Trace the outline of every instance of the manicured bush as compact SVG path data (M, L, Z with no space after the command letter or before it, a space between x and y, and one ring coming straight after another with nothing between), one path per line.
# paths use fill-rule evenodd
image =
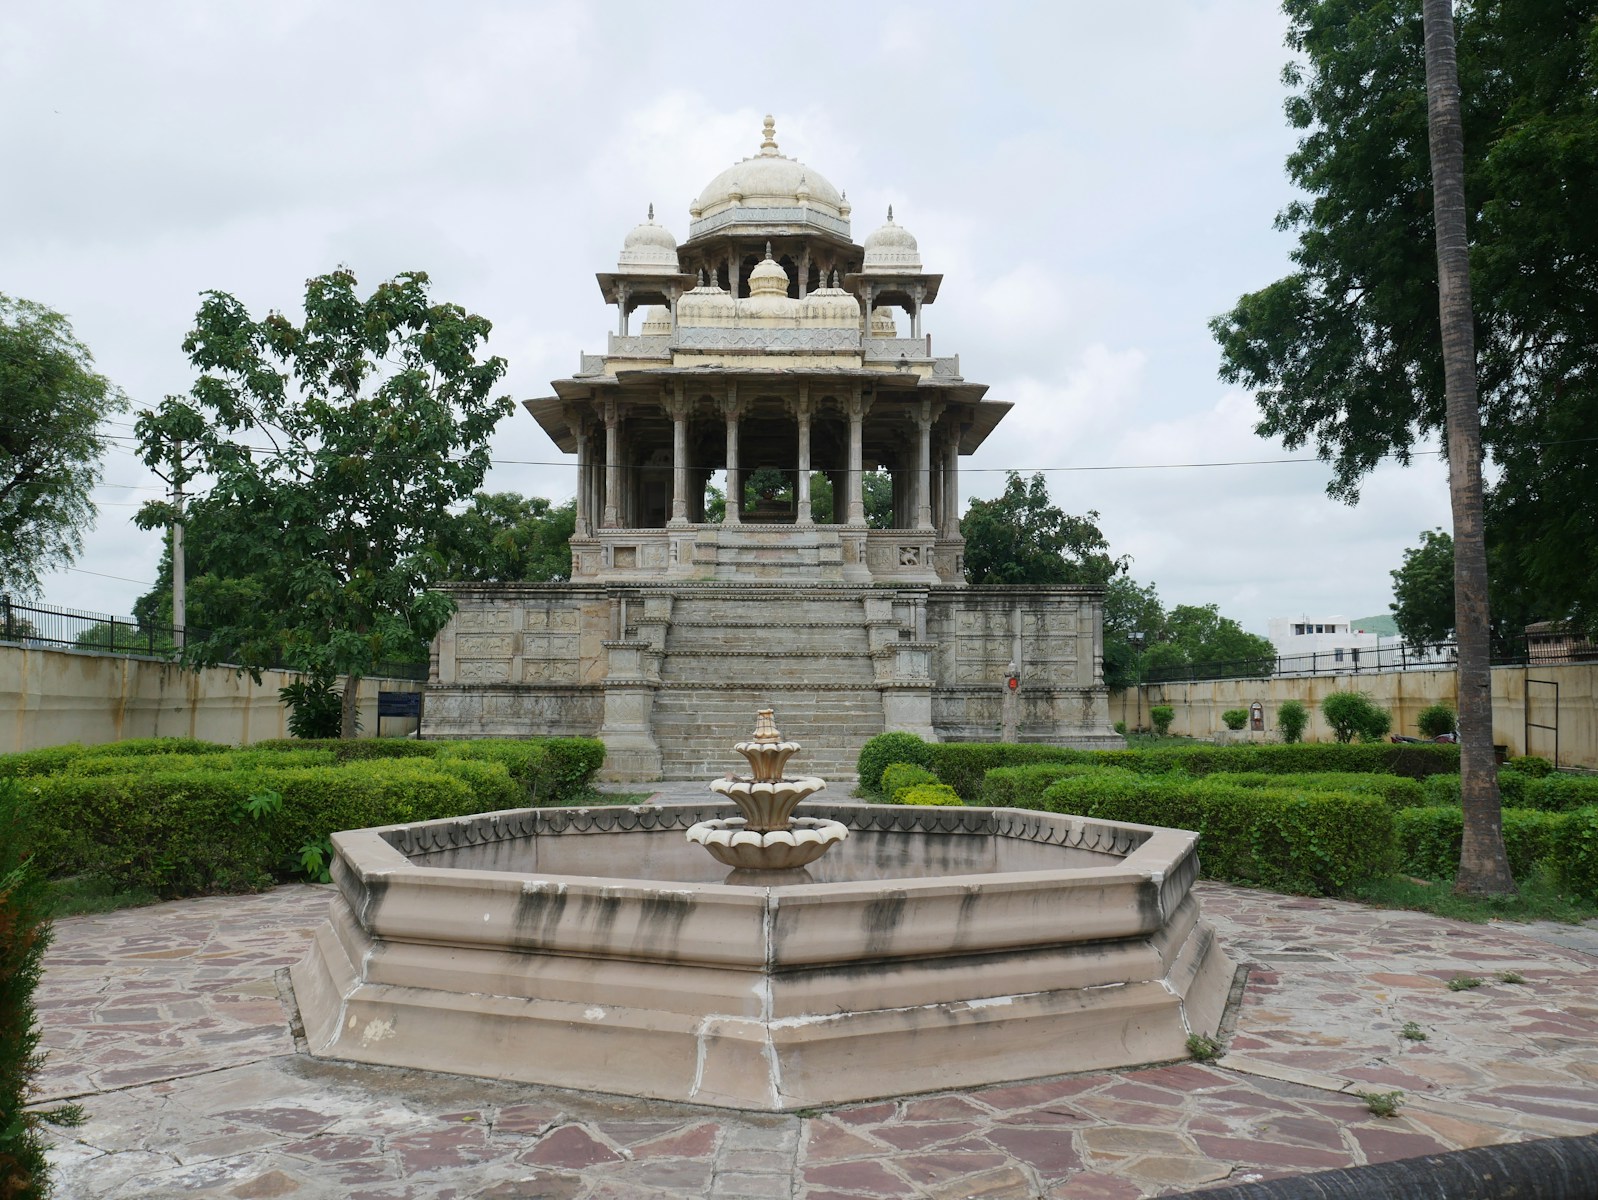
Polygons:
M1531 778L1540 779L1553 773L1555 768L1553 763L1549 759L1537 756L1509 756L1506 765L1520 771Z
M1579 896L1592 900L1598 900L1598 806L1581 808L1567 815L1559 843L1559 856L1555 866L1561 882Z
M1373 742L1385 736L1391 727L1391 714L1379 707L1364 693L1349 691L1329 693L1321 702L1321 710L1337 741L1346 745L1357 737L1362 741Z
M1133 774L1124 768L1065 762L1044 762L1020 766L995 768L987 772L980 787L978 803L992 807L1032 807L1031 803L1018 803L1017 797L1031 799L1040 795L1051 784L1061 778L1085 775L1113 774L1126 775Z
M1506 853L1512 873L1519 878L1527 877L1540 865L1550 865L1568 887L1587 898L1598 899L1598 874L1586 875L1588 864L1582 860L1582 822L1585 814L1598 850L1598 808L1567 814L1525 809L1506 808L1502 810L1502 826ZM1456 807L1423 807L1403 811L1396 816L1395 831L1401 870L1432 881L1453 879L1459 866L1463 832L1463 813Z
M1417 717L1417 727L1422 735L1429 738L1435 738L1442 735L1455 732L1457 728L1457 715L1452 707L1444 703L1435 703L1422 710Z
M1551 774L1528 781L1526 789L1526 806L1551 811L1569 811L1591 805L1598 805L1598 777L1563 774Z
M1277 725L1287 743L1299 743L1309 722L1310 712L1304 704L1296 700L1288 700L1279 705L1277 711Z
M1117 721L1113 723L1113 728L1116 733L1124 737L1128 733L1126 721Z
M880 782L880 791L882 796L896 803L898 793L907 788L929 784L938 784L939 780L935 773L922 765L910 763L895 763L890 765L883 771Z
M1243 730L1249 719L1248 710L1239 708L1222 711L1221 718L1227 729L1234 731Z
M1041 762L1068 762L1091 761L1095 753L1061 747L1029 743L992 743L937 743L926 746L926 757L922 761L934 771L940 781L952 787L966 803L979 802L985 776L991 769Z
M1167 736L1175 715L1174 707L1167 705L1155 705L1150 707L1150 718L1155 734L1162 737Z
M1244 787L1204 780L1080 776L1061 779L1048 788L1033 807L1100 818L1199 831L1201 873L1207 878L1309 895L1337 893L1390 872L1393 864L1393 810L1380 796Z
M1286 789L1319 792L1336 792L1380 795L1393 809L1426 805L1427 798L1421 782L1400 776L1374 773L1336 772L1309 772L1290 775L1259 773L1236 773L1226 772L1203 776L1208 781L1244 787Z
M959 806L962 802L954 790L946 785L932 783L902 788L894 794L893 803L904 805L933 806Z
M42 1122L80 1124L83 1113L75 1106L60 1106L47 1111L26 1109L33 1093L33 1078L44 1061L37 1048L41 1035L32 996L42 976L43 956L51 940L46 881L31 861L31 814L22 785L10 779L0 779L0 1196L21 1198L42 1197L49 1193L48 1166L39 1127Z
M859 753L857 760L858 787L860 792L869 796L880 795L882 775L885 769L893 763L909 763L930 767L930 745L913 733L895 731L876 735L866 741Z

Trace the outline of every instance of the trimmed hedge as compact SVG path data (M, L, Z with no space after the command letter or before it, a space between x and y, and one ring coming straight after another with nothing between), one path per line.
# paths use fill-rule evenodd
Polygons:
M887 767L896 763L930 766L929 752L932 747L916 734L896 731L876 735L866 741L859 753L857 760L858 791L867 796L881 795L882 776Z
M1257 788L1286 788L1294 790L1379 795L1394 809L1421 806L1428 803L1422 782L1401 776L1344 772L1314 772L1288 776L1259 773L1219 773L1204 777L1208 781Z
M1194 830L1200 833L1200 872L1207 878L1307 895L1333 894L1392 872L1394 811L1381 796L1245 787L1205 780L1166 780L1150 778L1089 776L1057 780L1029 807L1106 819Z
M983 743L925 743L915 739L926 752L928 765L968 803L983 803L983 781L990 770L1044 762L1123 767L1143 775L1183 774L1198 777L1219 773L1283 774L1334 773L1383 774L1417 779L1458 770L1458 746L1447 745L1377 743L1344 745L1319 743L1216 745L1204 744L1136 750L1080 750L1040 744Z
M926 767L910 763L892 763L882 773L880 784L881 795L897 803L897 794L906 788L930 784L935 785L939 783L937 776Z
M979 804L992 807L1027 807L1031 805L1017 802L1017 797L1028 798L1039 796L1051 784L1062 778L1090 775L1130 775L1134 774L1123 767L1104 767L1087 764L1063 762L1043 762L1022 766L994 768L985 774L979 794Z
M1552 774L1539 778L1530 776L1516 768L1500 768L1498 775L1503 808L1520 808L1554 812L1566 812L1598 803L1598 777ZM1423 782L1427 804L1457 808L1461 805L1460 776L1454 774L1433 777Z
M1566 812L1508 808L1502 809L1502 824L1506 853L1512 873L1523 879L1540 865L1551 867L1564 886L1585 899L1598 901L1598 806ZM1436 880L1452 879L1458 870L1463 836L1463 815L1459 807L1429 807L1406 810L1396 815L1395 834L1399 849L1401 869L1413 875Z
M934 783L927 783L900 788L893 796L893 804L920 806L960 806L962 802L954 790L946 785Z
M1535 778L1542 778L1554 772L1554 763L1545 757L1526 755L1528 756L1509 756L1506 765L1520 771L1530 777Z

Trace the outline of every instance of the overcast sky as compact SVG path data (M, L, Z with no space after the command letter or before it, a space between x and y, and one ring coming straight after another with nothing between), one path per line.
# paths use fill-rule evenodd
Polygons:
M1386 613L1393 569L1421 529L1448 525L1446 470L1433 460L1377 471L1356 508L1326 498L1327 467L1253 435L1253 399L1220 383L1207 321L1286 272L1291 241L1271 226L1291 192L1282 166L1295 141L1282 113L1285 20L1271 0L864 5L812 2L787 8L619 3L73 3L6 6L0 24L0 291L64 311L104 372L142 408L193 382L180 346L205 289L229 291L256 313L297 310L305 279L347 263L367 290L400 270L426 269L435 295L487 316L515 399L543 395L614 327L592 275L613 268L622 239L652 201L663 224L684 239L688 206L713 174L758 150L762 115L775 114L780 147L849 192L857 243L879 224L889 203L945 283L924 321L936 349L1015 408L961 473L965 496L996 494L1008 469L1046 471L1051 497L1069 512L1097 509L1113 549L1171 605L1213 603L1258 633L1272 616ZM160 540L131 526L132 512L160 488L132 456L129 413L98 490L99 520L74 568L47 576L43 593L54 604L123 615L155 578ZM520 408L498 428L488 488L569 498L576 470Z

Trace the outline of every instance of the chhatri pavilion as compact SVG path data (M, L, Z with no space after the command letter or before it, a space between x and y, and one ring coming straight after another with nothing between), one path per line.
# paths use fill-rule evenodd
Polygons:
M450 585L459 611L435 642L423 721L424 736L600 735L607 742L606 776L616 779L692 778L724 773L726 746L744 734L755 708L774 707L784 733L805 744L805 771L847 777L861 742L884 729L904 729L934 740L995 740L1008 719L1020 739L1083 746L1120 744L1109 725L1101 669L1102 589L965 586L959 520L959 457L974 453L1010 407L961 375L958 356L935 356L922 319L943 278L924 269L916 239L892 218L856 245L847 197L810 166L780 154L770 116L758 152L716 175L689 208L688 238L680 243L653 215L626 235L615 269L597 274L601 295L617 312L604 354L583 355L578 372L524 405L560 451L577 456L576 522L569 584ZM864 482L872 470L891 479L891 510L868 524ZM724 472L724 511L707 521L707 484ZM811 493L816 479L829 484L830 510ZM1021 678L1006 702L1010 663Z

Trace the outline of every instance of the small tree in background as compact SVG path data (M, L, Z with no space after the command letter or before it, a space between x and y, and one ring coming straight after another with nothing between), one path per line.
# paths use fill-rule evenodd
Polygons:
M1239 708L1222 711L1221 720L1229 730L1236 731L1243 730L1248 720L1249 715L1248 710Z
M1301 741L1308 724L1310 714L1306 706L1297 700L1288 700L1279 705L1277 712L1277 724L1286 742L1295 743Z
M1166 705L1155 705L1150 708L1150 718L1156 735L1163 737L1168 736L1175 714L1174 706Z
M1368 742L1380 740L1392 726L1390 713L1373 702L1363 692L1343 691L1328 694L1321 703L1321 710L1337 741L1346 744L1357 738Z
M1417 726L1424 737L1433 738L1456 732L1457 727L1457 715L1452 707L1444 703L1436 703L1422 710L1417 719Z

